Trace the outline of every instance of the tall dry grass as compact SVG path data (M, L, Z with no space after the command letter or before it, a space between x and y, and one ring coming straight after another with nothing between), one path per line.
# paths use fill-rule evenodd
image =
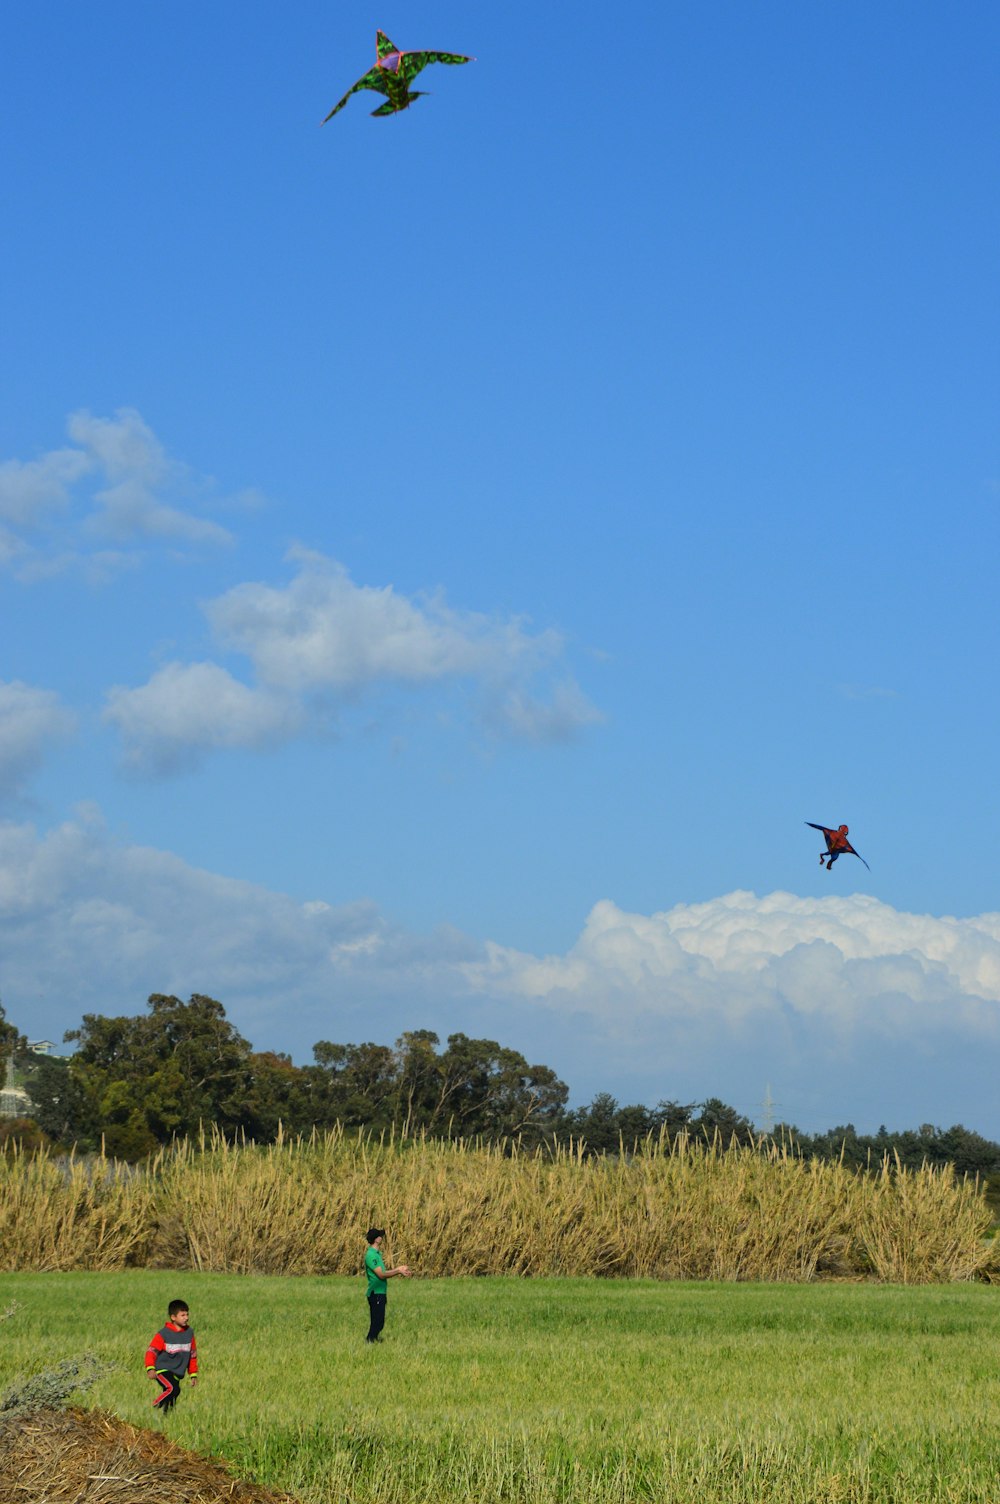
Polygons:
M27 1154L17 1146L0 1159L0 1268L4 1270L62 1271L75 1269L110 1270L144 1262L155 1226L156 1183L153 1176L135 1174L130 1168L101 1156L57 1158L43 1152Z
M651 1139L634 1154L591 1159L578 1147L547 1154L502 1147L333 1132L261 1147L229 1144L217 1136L162 1153L142 1174L127 1174L106 1161L60 1166L41 1155L0 1166L0 1266L9 1269L118 1268L136 1264L240 1273L337 1274L357 1272L365 1228L373 1222L390 1228L391 1259L403 1258L423 1275L472 1274L638 1276L651 1278L803 1281L830 1274L859 1275L907 1283L972 1279L989 1268L989 1210L977 1186L946 1169L907 1170L895 1162L860 1175L839 1164L804 1160L779 1147Z

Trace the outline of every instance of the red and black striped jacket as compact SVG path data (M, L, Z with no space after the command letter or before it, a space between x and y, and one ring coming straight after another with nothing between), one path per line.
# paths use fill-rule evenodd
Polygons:
M146 1353L145 1364L147 1370L152 1368L159 1372L173 1373L179 1378L188 1373L195 1376L198 1367L196 1342L193 1330L189 1327L181 1328L169 1321L152 1338Z

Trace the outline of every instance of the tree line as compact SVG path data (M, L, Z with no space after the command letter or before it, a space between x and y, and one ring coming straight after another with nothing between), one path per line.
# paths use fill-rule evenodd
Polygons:
M88 1151L104 1147L111 1156L136 1161L178 1138L196 1136L202 1126L214 1125L227 1136L272 1143L281 1128L292 1135L341 1125L378 1132L391 1129L443 1138L514 1140L533 1146L581 1141L590 1154L627 1152L649 1135L688 1133L748 1144L761 1136L750 1120L716 1097L695 1104L662 1099L656 1106L622 1105L609 1093L598 1093L588 1106L569 1108L567 1086L548 1065L531 1065L521 1053L492 1040L451 1033L442 1049L438 1035L426 1028L404 1032L394 1044L316 1042L310 1065L296 1066L286 1053L254 1050L227 1018L222 1003L197 993L188 1000L153 993L144 1014L129 1016L84 1015L80 1027L63 1036L77 1048L66 1058L33 1053L0 1004L0 1062L13 1058L16 1077L30 1095L33 1117L26 1123L8 1123L3 1130L24 1139L35 1133L56 1144ZM838 1159L857 1169L895 1154L908 1166L952 1163L958 1172L1000 1177L1000 1145L960 1125L860 1135L850 1123L810 1136L788 1123L774 1127L772 1137L807 1157Z

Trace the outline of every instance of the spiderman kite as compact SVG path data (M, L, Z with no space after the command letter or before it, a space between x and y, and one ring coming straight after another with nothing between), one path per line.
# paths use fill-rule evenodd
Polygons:
M351 95L360 90L373 90L385 96L387 101L371 112L376 116L386 116L397 113L409 107L416 98L422 97L424 92L411 89L410 85L425 66L432 63L463 64L474 59L463 55L437 51L401 51L380 29L377 33L377 57L375 66L359 79L334 107L321 123L325 123L344 107Z
M826 864L827 871L831 870L834 863L842 854L851 854L857 856L870 872L869 864L860 855L848 840L848 826L844 823L836 829L829 828L813 822L804 822L809 826L822 832L826 845L826 852L820 855L820 866Z

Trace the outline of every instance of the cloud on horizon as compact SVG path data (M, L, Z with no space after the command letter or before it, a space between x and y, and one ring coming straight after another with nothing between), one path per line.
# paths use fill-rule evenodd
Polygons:
M294 548L288 555L297 571L283 588L255 582L241 584L206 604L205 611L219 647L250 660L254 681L246 685L217 663L169 664L140 687L114 686L109 692L104 717L122 733L127 764L155 775L189 766L208 751L225 747L259 747L333 725L339 712L372 692L389 688L419 690L448 683L473 684L480 699L475 719L482 730L498 739L538 742L564 741L602 717L564 668L565 640L553 629L532 632L522 618L500 619L451 607L440 591L423 597L407 597L391 586L357 585L340 563L314 552Z
M150 992L210 992L223 1002L232 1021L260 1048L284 1048L303 1061L318 1038L393 1040L403 1029L421 1026L489 1035L544 1060L569 1080L584 1078L631 1100L683 1094L691 1080L739 1105L766 1080L806 1082L810 1114L832 1127L865 1080L874 1097L868 1111L898 1110L908 1121L928 1120L936 1101L964 1101L970 1069L994 1079L1000 1060L1000 914L965 919L906 914L868 897L813 899L741 892L651 915L629 914L607 899L594 904L577 941L562 955L536 956L469 936L446 925L420 936L388 918L370 898L335 907L318 898L308 902L190 866L172 853L116 842L93 811L42 835L28 824L0 824L0 998L19 1027L51 1034L76 1025L85 1011L136 1013ZM979 1131L1000 1132L973 1101Z
M965 919L904 914L868 896L815 899L779 891L759 898L751 892L735 892L698 905L682 905L650 916L627 913L608 899L594 904L578 942L563 956L538 957L489 944L487 961L469 970L469 980L482 989L544 1000L548 1007L591 1013L613 1028L630 1027L644 1018L673 1019L682 1028L712 1020L734 1030L790 1019L827 1029L831 1045L839 1046L863 1034L880 1033L892 1037L949 1027L1000 1044L1000 913Z

